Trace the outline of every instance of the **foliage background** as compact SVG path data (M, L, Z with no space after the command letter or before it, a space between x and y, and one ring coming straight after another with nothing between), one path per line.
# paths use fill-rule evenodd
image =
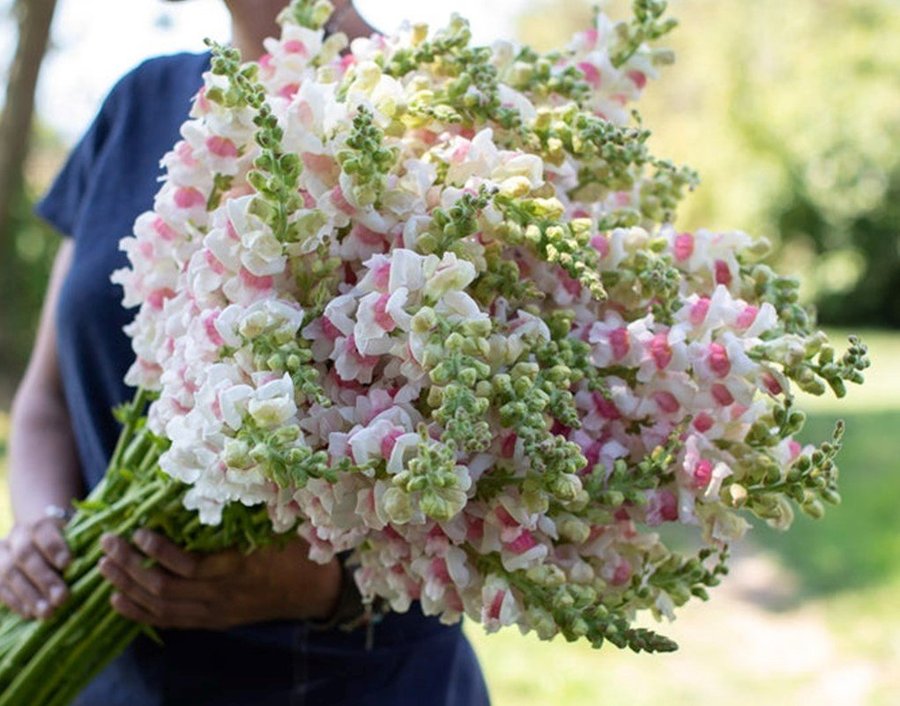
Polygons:
M822 438L839 415L847 419L849 431L842 456L844 503L818 524L801 517L793 531L782 536L760 526L739 552L733 573L708 604L689 608L669 630L683 645L678 655L650 658L524 639L511 631L487 638L470 629L498 706L583 705L614 701L624 704L803 704L892 704L900 687L900 611L894 598L900 586L900 466L900 372L900 337L891 330L900 326L900 87L900 5L894 0L672 0L672 8L683 24L670 38L679 62L650 87L642 111L657 153L697 167L704 181L680 214L679 227L738 228L765 235L777 243L780 267L804 277L804 294L830 326L865 327L875 361L868 385L843 404L811 402L810 438ZM31 200L43 190L65 153L62 143L47 131L39 131L29 167L29 184L18 208L14 231L0 238L0 452L6 435L9 396L26 358L57 237L29 216ZM590 6L579 0L533 0L517 23L523 40L546 48L557 46L590 19ZM0 533L10 524L9 505L0 493Z

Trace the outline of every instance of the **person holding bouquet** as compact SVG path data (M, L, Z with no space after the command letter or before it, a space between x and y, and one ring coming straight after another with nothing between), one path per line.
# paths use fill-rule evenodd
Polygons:
M113 535L104 538L101 572L116 588L111 604L122 616L162 629L163 647L142 636L92 683L76 703L109 706L320 704L416 704L424 702L463 706L488 704L488 696L475 655L458 626L445 626L414 608L408 614L388 614L373 628L368 622L350 574L335 560L323 566L308 559L308 545L301 539L246 555L236 551L204 555L185 552L156 532L135 532L133 544ZM108 278L126 260L117 243L154 200L161 157L175 141L210 61L208 53L158 57L145 62L117 83L36 212L66 236L55 262L34 351L14 401L9 471L16 525L0 543L0 600L22 616L45 619L66 601L68 589L60 575L71 559L60 529L72 503L101 480L120 430L109 410L132 397L122 380L134 354L122 329L133 315L120 305L121 292ZM233 43L247 60L260 55L263 38L277 34L276 18L287 0L225 0L233 22ZM327 30L357 37L372 32L349 0L338 0Z
M779 275L763 261L769 245L743 232L676 231L676 207L697 180L692 170L650 154L639 118L627 109L672 53L652 44L674 26L665 0L633 0L631 18L616 22L602 12L561 51L544 55L508 42L474 47L468 21L455 15L444 30L406 22L394 36L372 35L349 4L312 0L270 3L268 13L234 0L236 43L254 55L276 16L283 30L257 62L242 62L239 50L210 43L211 54L154 59L120 82L39 211L74 239L74 252L64 251L49 309L59 308L44 332L15 413L14 492L22 523L4 544L0 588L18 614L0 608L0 706L66 706L143 631L167 627L165 651L141 641L82 697L82 703L119 703L119 691L142 703L483 704L488 698L474 655L457 627L464 615L491 632L504 628L649 653L677 650L673 640L636 622L645 613L661 619L721 582L732 543L748 530L747 514L786 530L797 509L815 518L840 500L835 464L844 425L817 446L799 441L806 414L795 407L794 389L842 397L870 363L857 337L840 356L799 300L797 279ZM78 488L41 495L46 479L75 446L91 492L59 535L60 507ZM667 545L667 522L692 528L702 546L685 553ZM110 272L137 314L131 323L100 285ZM149 211L156 155L180 133ZM57 448L39 441L48 421L77 440ZM124 397L121 379L138 389L134 403L118 406L121 432L105 412ZM130 264L119 268L111 243L140 211L131 235L118 241ZM132 342L133 359L113 334L118 323ZM175 130L193 93L190 118Z

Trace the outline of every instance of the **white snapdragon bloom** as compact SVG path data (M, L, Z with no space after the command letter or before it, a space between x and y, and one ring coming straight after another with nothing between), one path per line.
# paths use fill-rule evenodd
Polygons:
M259 387L249 399L247 409L250 416L260 426L266 428L278 428L294 417L298 411L294 398L295 394L293 382L289 374L285 373L283 377L268 382Z
M437 171L435 165L416 159L408 159L404 164L405 171L402 176L388 178L388 187L382 199L383 208L389 210L399 218L406 220L411 216L425 213L429 207L429 195L437 177Z
M282 75L282 81L303 74L304 70L322 51L324 35L323 30L314 30L294 24L285 24L280 39L268 38L264 40L264 47L270 58L266 63L272 66L278 74Z
M430 256L426 261L424 271L426 281L423 293L426 298L436 300L451 292L461 292L476 278L476 271L474 265L467 260L458 258L455 253L446 252L439 262L435 256Z
M226 107L217 102L207 99L205 95L212 90L227 91L229 86L227 78L208 72L204 74L204 85L198 95L191 112L191 116L195 118L202 118L211 133L230 140L236 145L253 144L253 138L256 128L253 122L254 112L251 108L247 107L238 108Z

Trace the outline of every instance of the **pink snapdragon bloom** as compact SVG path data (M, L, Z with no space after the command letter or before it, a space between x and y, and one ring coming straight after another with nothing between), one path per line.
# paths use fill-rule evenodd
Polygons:
M648 382L657 376L672 372L685 372L690 366L689 350L686 343L687 331L685 327L677 324L668 329L658 326L653 321L651 316L637 323L629 329L633 332L633 340L640 344L641 355L637 377L640 382Z
M720 337L706 345L699 343L691 344L688 353L697 382L713 384L717 382L728 384L733 379L744 380L756 374L759 366L748 357L746 350L753 342L738 337L726 330Z
M405 311L404 306L407 302L409 295L408 291L401 287L392 294L373 292L361 298L356 314L357 321L354 327L354 337L360 350L367 355L381 355L390 351L396 343L389 335L397 329L401 332L408 331L412 317Z
M631 331L619 312L609 311L603 321L598 321L593 324L589 331L588 341L593 345L592 363L599 367L606 367L612 365L623 365L631 367L643 358L640 340L635 340L632 332L639 327L635 326Z
M357 381L361 383L368 384L372 382L375 368L381 360L377 357L365 355L359 350L353 334L346 337L339 337L335 342L334 352L329 356L334 362L334 368L340 379L348 381Z
M428 615L439 615L444 611L447 600L451 602L450 614L447 618L448 622L455 622L463 611L462 599L459 594L467 588L472 581L473 569L470 569L465 551L458 547L450 546L439 556L421 556L413 561L410 568L413 574L419 577L422 584L421 597L423 612Z
M670 227L665 233L669 239L671 250L676 264L686 272L702 274L708 279L711 290L717 285L721 285L731 290L735 289L739 276L739 265L735 253L745 250L753 242L746 233L736 232L717 233L706 230L700 230L695 233L676 233Z
M199 119L185 123L181 130L187 154L185 165L202 174L219 174L235 177L247 169L250 160L241 160L242 152L233 139L212 132ZM190 181L186 179L178 179L182 182L203 184L203 181ZM168 167L171 175L173 167Z
M482 589L482 600L481 621L487 632L495 632L502 627L514 624L520 618L521 610L515 597L506 581L494 575L489 575L486 580Z
M653 527L658 526L666 522L672 522L679 519L678 504L678 498L670 489L661 489L647 492L647 504L644 510L645 514L645 521L647 525Z

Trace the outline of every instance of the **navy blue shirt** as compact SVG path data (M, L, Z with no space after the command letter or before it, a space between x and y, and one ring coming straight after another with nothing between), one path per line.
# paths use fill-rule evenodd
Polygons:
M209 62L209 54L181 54L148 60L123 78L110 93L96 119L74 150L46 197L38 204L37 213L75 242L71 269L63 286L56 315L59 364L86 487L91 488L102 478L120 430L110 410L134 395L122 380L134 357L123 328L135 315L121 306L121 288L110 283L110 273L128 263L117 242L131 233L136 216L151 208L159 186L160 158L174 145ZM86 706L351 706L410 706L427 703L431 706L484 706L489 701L475 656L458 626L444 627L415 608L405 615L388 615L374 630L374 649L366 650L364 630L315 632L305 623L284 622L256 625L225 632L171 631L164 633L164 648L141 637L94 682L76 703Z

